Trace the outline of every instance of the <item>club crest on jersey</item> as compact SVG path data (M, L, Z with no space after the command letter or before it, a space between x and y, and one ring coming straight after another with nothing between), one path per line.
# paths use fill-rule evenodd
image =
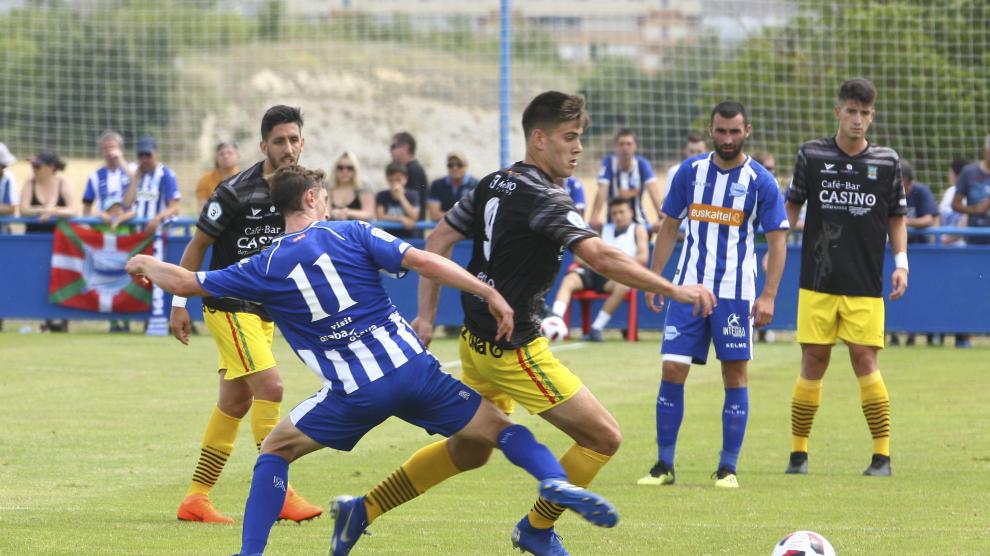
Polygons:
M730 196L737 197L746 196L748 188L746 185L738 183L731 183L729 188Z
M867 168L867 178L871 180L876 180L878 176L878 166L868 165Z

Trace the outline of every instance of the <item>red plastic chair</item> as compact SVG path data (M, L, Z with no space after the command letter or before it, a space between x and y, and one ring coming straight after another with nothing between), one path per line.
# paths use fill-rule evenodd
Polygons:
M591 302L598 300L606 300L610 294L606 293L599 293L593 290L579 290L572 294L571 302L578 301L581 306L582 328L583 334L586 335L590 333L592 320L591 315ZM623 299L628 305L628 319L626 340L630 342L638 341L637 296L638 290L632 287L625 295ZM564 322L570 326L570 304L563 318Z

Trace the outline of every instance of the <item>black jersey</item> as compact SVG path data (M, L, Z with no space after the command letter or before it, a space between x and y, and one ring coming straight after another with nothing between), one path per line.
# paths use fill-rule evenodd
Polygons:
M281 235L284 229L284 218L272 204L269 185L263 178L263 161L221 182L205 204L197 223L197 228L214 239L209 269L214 270L225 268L257 253L268 247L273 239ZM230 312L252 312L268 320L268 315L260 304L230 297L204 297L203 304L209 308Z
M585 222L565 189L555 185L546 174L536 167L519 162L511 167L486 176L472 194L461 199L445 216L447 223L460 233L473 240L472 257L467 270L497 290L514 310L515 329L512 338L499 344L503 348L521 347L539 336L539 324L544 308L545 296L558 274L564 248L596 235ZM466 327L476 335L493 343L498 326L484 301L471 294L461 293Z
M839 148L833 136L804 143L798 152L793 178L787 192L787 200L797 204L808 203L803 237L800 288L838 295L882 297L882 270L889 217L906 214L906 201L901 177L898 154L892 149L871 144L859 154L851 157Z

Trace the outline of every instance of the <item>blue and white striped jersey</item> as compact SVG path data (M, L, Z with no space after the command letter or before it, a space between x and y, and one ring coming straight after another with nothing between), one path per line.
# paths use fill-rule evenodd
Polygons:
M410 245L385 232L360 221L315 222L305 229L276 239L270 248L227 268L197 273L202 288L214 296L228 296L261 302L300 359L336 392L349 394L390 372L424 351L424 347L392 303L382 284L380 270L399 278L405 274L400 262Z
M146 219L152 218L166 209L169 203L174 200L180 199L181 195L174 172L164 164L159 164L152 173L140 173L136 176L137 182L137 188L134 203L134 208L137 218Z
M109 210L114 204L123 203L124 195L130 184L130 177L127 169L121 167L111 170L104 166L93 172L88 178L83 196L83 202L87 204L94 204L99 211ZM130 170L136 170L136 166Z
M5 169L0 170L0 204L15 205L19 204L19 199L17 198L16 183L13 174Z
M673 179L662 209L665 214L679 220L688 219L687 231L674 280L677 285L701 284L712 290L717 298L755 300L756 263L754 237L757 224L766 232L789 229L781 193L773 176L757 162L748 157L743 164L728 171L720 170L713 160L714 152L691 157L683 162Z

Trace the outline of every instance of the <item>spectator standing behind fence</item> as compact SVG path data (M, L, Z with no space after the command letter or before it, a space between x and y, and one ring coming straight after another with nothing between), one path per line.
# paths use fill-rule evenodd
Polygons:
M589 268L578 259L579 264L575 269L568 272L563 278L552 306L553 315L563 318L569 307L573 293L582 290L592 290L598 293L610 293L593 322L590 331L582 340L596 342L604 341L603 334L605 327L629 290L629 287L609 279ZM644 225L633 222L631 206L628 200L615 198L609 201L610 223L603 225L601 236L602 241L617 248L630 257L634 258L645 268L647 264L649 249L648 241L649 233Z
M0 216L8 216L15 215L17 210L16 193L16 183L12 173L6 171L6 168L12 165L16 160L5 144L0 143ZM0 233L8 233L9 229L4 225L0 225Z
M79 216L80 207L75 193L70 183L58 173L66 169L66 164L53 150L42 150L31 159L33 175L26 183L21 193L20 212L22 216L37 217L40 223L30 223L26 225L26 233L52 233L56 225L54 220ZM68 323L65 319L58 321L46 320L41 331L68 332Z
M948 186L944 192L939 204L940 225L948 227L966 227L967 215L952 209L952 204L956 190L956 185L959 175L964 167L971 163L969 160L958 158L951 161L948 170ZM964 237L953 235L943 235L940 242L944 245L952 245L965 246L966 242Z
M218 143L215 149L214 164L214 169L200 177L197 183L195 192L197 203L197 208L200 212L207 201L220 182L238 173L239 169L240 154L236 143L227 141Z
M124 205L130 208L123 221L130 217L147 220L145 231L155 235L153 256L159 260L164 260L163 230L161 225L177 215L180 209L179 203L181 197L175 173L168 167L159 161L156 141L151 136L143 136L137 143L138 167L130 186L125 194ZM152 289L151 316L146 325L146 334L153 336L168 336L168 319L165 313L164 300L164 291L155 285Z
M331 173L330 208L330 217L334 220L346 220L350 219L370 221L375 219L375 197L373 192L365 186L361 179L358 160L355 154L350 151L346 151L339 156Z
M602 221L599 215L607 200L617 198L628 199L632 205L634 222L650 225L646 217L642 207L642 196L644 191L648 191L658 214L662 201L658 181L651 165L646 159L636 154L638 143L635 133L629 129L622 129L615 136L615 154L606 155L602 161L598 176L598 189L590 215L592 228L601 229Z
M913 166L903 158L900 162L901 174L901 179L904 188L907 206L906 223L909 230L908 239L908 244L918 244L929 243L929 237L923 234L911 233L911 231L930 227L938 224L938 208L930 188L926 185L914 182L915 172ZM915 345L917 335L909 332L905 343L909 346ZM891 333L890 344L895 346L901 344L897 334ZM927 333L927 344L932 345L937 344L934 333Z
M939 205L940 219L940 225L948 227L965 227L967 223L967 215L953 210L952 205L956 190L956 185L960 174L965 167L971 163L968 159L956 158L951 161L947 173L949 186L944 192ZM965 237L953 235L943 235L940 242L944 245L966 246ZM955 348L971 348L970 334L955 333ZM939 334L939 344L945 345L945 334Z
M4 143L0 143L0 216L9 216L16 215L17 209L17 205L14 201L16 184L12 173L6 172L6 167L12 165L16 160ZM0 234L4 234L9 233L9 227L3 223L0 227ZM0 318L0 331L2 331L3 320Z
M927 235L909 232L937 225L939 213L937 204L929 186L914 182L915 174L913 166L907 160L900 160L902 181L905 193L907 206L906 224L909 228L908 244L930 243Z
M404 165L406 169L407 181L406 189L417 193L419 201L419 214L425 219L427 212L426 202L429 182L424 169L416 158L417 143L413 135L404 131L394 134L390 147L392 161Z
M468 162L466 156L461 151L455 151L447 154L447 165L448 175L436 180L431 184L427 204L429 211L429 220L439 221L449 209L463 197L472 194L479 181L468 173Z
M132 174L136 167L125 160L123 152L123 138L117 133L109 129L101 135L98 142L105 165L93 172L88 179L83 196L83 206L82 213L85 217L93 214L94 204L102 220L115 229L119 222L120 217L124 214L123 197L130 184Z
M975 227L990 228L990 135L986 135L984 146L984 159L965 166L960 173L957 181L955 194L951 205L953 210L967 215L967 227ZM990 236L970 236L967 240L967 244L990 244Z
M417 192L408 188L408 175L405 165L398 163L391 163L385 169L389 189L379 192L376 196L376 212L377 220L383 221L400 222L406 230L388 230L396 236L404 238L417 237L415 226L420 214L420 199Z
M764 151L757 151L751 155L752 159L765 168L773 177L777 184L780 191L780 181L778 177L776 161L771 153ZM761 343L773 343L775 340L775 333L765 327L762 327L757 330L757 341ZM762 269L766 273L768 258L766 254L762 259Z

